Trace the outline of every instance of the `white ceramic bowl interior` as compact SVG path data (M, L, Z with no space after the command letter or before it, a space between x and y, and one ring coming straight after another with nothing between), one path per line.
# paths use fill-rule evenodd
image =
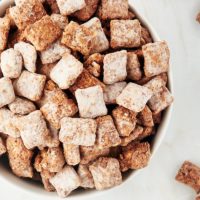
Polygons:
M35 182L34 183L23 179L23 180L13 175L9 169L8 171L8 168L4 161L2 162L1 160L0 167L0 180L1 184L5 183L9 186L13 187L17 187L18 189L30 194L36 196L47 199L59 199L61 198L57 197L56 193L50 193L45 191L41 185ZM161 143L163 140L166 133L167 129L170 119L172 111L172 104L171 106L167 108L163 116L162 121L153 140L151 152L152 152L152 156L154 156ZM98 195L102 195L111 190L117 190L118 188L123 186L123 183L119 186L108 190L103 191L87 190L82 190L76 191L70 196L68 198L74 199L86 197L93 197L93 198ZM152 36L154 41L159 41L160 39L158 35L147 19L146 19L138 13L136 9L131 5L130 6L131 8L137 16L141 21L144 26L148 28ZM14 0L2 0L0 3L0 16L2 16L5 12L6 8L10 7L13 4ZM138 170L127 173L124 178L124 183L131 178L132 178L142 170ZM172 93L173 95L172 80L172 74L171 69L168 74L168 87Z

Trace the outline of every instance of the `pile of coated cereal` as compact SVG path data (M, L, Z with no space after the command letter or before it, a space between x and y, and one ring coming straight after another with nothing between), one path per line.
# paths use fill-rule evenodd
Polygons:
M167 87L170 54L169 49L165 41L153 42L149 32L140 22L133 12L129 10L128 0L15 0L15 6L8 8L4 17L0 18L0 64L1 68L0 89L0 155L8 156L9 165L15 175L19 177L34 179L38 176L47 191L56 191L60 197L66 197L74 190L80 187L87 189L92 188L99 190L110 188L121 184L124 171L140 169L146 167L151 155L151 147L150 142L156 133L158 126L162 120L162 112L174 101Z

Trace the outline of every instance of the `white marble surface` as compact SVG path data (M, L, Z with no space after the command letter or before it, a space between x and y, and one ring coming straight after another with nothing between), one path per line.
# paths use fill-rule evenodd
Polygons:
M195 23L195 17L200 7L200 0L132 0L137 8L148 18L159 34L161 38L167 40L171 49L172 59L172 66L174 79L175 103L173 115L167 135L162 145L157 153L150 163L149 167L144 170L136 177L128 182L118 189L109 192L105 195L101 195L95 198L97 200L109 199L110 200L119 200L123 199L130 200L190 200L195 199L195 194L193 190L181 184L177 183L174 179L176 172L183 161L187 159L192 161L200 165L200 131L199 129L200 119L199 115L200 111L200 94L199 90L200 82L200 24ZM20 192L13 188L4 184L0 184L0 199L31 200L39 199L24 193Z

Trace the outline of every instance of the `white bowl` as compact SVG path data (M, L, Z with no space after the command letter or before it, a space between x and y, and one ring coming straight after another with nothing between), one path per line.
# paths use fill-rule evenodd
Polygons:
M32 195L47 199L53 199L55 200L56 198L60 199L61 198L57 197L56 193L50 193L45 191L41 185L27 181L21 179L13 175L10 170L6 167L5 163L0 162L0 178L9 186L15 187L23 191ZM171 106L167 108L163 116L161 124L160 124L155 137L154 138L152 144L152 155L153 157L161 144L165 136L166 132L170 119L172 111L172 104ZM108 191L117 189L123 185L122 183L120 186L112 188L108 190L101 191L89 190L84 190L76 191L70 196L68 198L74 199L86 197L87 198L91 197L95 198L98 195L106 194ZM149 21L142 16L130 5L131 8L140 20L141 20L142 24L148 28L152 36L154 41L160 41L160 39L158 35L154 29L151 25ZM14 0L2 0L0 3L0 16L2 16L5 12L6 8L10 7L13 4ZM132 178L142 170L137 170L135 171L129 172L124 178L123 183L127 182L130 178ZM173 93L172 82L172 76L171 69L168 73L168 86L169 90Z

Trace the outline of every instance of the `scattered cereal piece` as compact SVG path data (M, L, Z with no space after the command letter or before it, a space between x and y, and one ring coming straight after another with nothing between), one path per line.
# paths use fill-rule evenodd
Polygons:
M81 117L86 118L95 118L99 116L102 116L107 114L107 110L103 97L103 91L101 87L97 85L97 86L90 87L85 89L80 89L76 90L75 94L77 102L78 102L78 106L80 114Z
M5 152L6 154L6 150L7 151L4 143L1 137L0 138L0 156L2 156Z
M51 15L51 20L60 27L60 29L64 30L68 23L68 18L59 14L55 14L55 13Z
M101 190L113 187L118 185L122 183L122 175L121 175L119 163L117 159L113 158L101 157L91 165L90 164L89 169L92 174L94 181L95 187L97 190Z
M63 147L65 159L68 165L70 165L74 166L80 163L80 153L79 146L77 145L63 143Z
M39 20L33 24L27 27L25 31L25 35L26 39L32 43L38 51L42 51L44 50L56 40L58 39L61 34L61 29L51 20L50 16L46 15Z
M120 156L119 162L120 162L121 171L124 172L128 170L129 169L140 169L146 167L149 161L151 155L150 151L150 147L149 143L145 142L143 143L138 143L132 144L131 148L126 150L125 148L124 150Z
M121 143L120 145L124 147L125 147L130 143L133 141L138 140L139 136L140 138L141 136L142 135L144 131L143 127L137 125L134 130L130 133L130 135L125 137L121 137Z
M137 19L135 20L113 20L110 22L111 40L111 44L110 44L112 48L118 48L125 47L129 48L138 47L141 45L141 27L140 23Z
M8 104L9 104L15 100L15 95L11 80L8 78L2 77L4 78L0 78L0 108Z
M124 89L120 95L118 96L116 100L118 104L122 106L135 112L139 112L143 110L148 100L151 98L152 94L151 90L143 86L138 85L133 83L129 83Z
M199 22L200 24L200 13L199 13L196 18L197 22Z
M200 196L198 196L197 195L196 200L200 200Z
M90 54L95 53L99 53L104 51L108 49L109 48L109 44L108 39L107 39L102 27L101 24L100 20L96 17L95 17L91 19L82 25L82 26L86 27L91 30L94 34L95 35L94 40L92 44L92 48Z
M80 178L81 182L81 185L80 186L86 189L89 188L94 188L94 183L93 178L91 174L91 173L86 165L84 165L80 164L78 168L78 174Z
M42 117L42 113L38 110L33 112L28 115L21 117L21 119L19 121L19 128L23 142L26 147L26 148L31 149L35 147L46 147L47 145L48 140L50 139L50 134L43 116Z
M52 179L55 175L55 173L50 172L47 170L42 170L44 171L40 172L40 177L41 175L42 182L44 186L45 190L50 191L48 192L55 191L55 189L51 183L49 181L51 177Z
M165 41L161 41L161 42L150 43L143 46L142 49L144 56L144 70L145 76L150 77L157 75L164 72L167 72L169 68L169 64L170 52L166 42Z
M169 91L166 87L162 87L164 88L159 92L153 95L149 101L148 104L151 110L156 114L160 112L172 104L173 100L173 97Z
M28 43L22 42L20 42L14 45L14 49L17 51L19 51L23 58L24 63L24 67L29 71L31 72L35 72L36 71L36 67L37 53L35 47Z
M80 10L86 6L85 0L80 0L76 1L72 0L57 0L57 3L60 10L61 14L65 16L68 15L69 15L75 12L76 11Z
M73 118L66 117L61 120L61 128L59 134L59 138L61 142L68 144L81 145L86 146L90 146L94 145L96 137L95 133L96 133L97 124L96 124L95 120L91 119Z
M96 142L99 147L105 149L103 148L108 148L110 147L119 145L121 142L121 138L120 140L119 134L115 127L112 117L110 115L106 115L108 116L99 117L96 119L97 125L97 138Z
M51 148L45 149L41 151L41 159L42 157L40 164L40 168L43 170L48 170L50 172L57 172L61 171L65 163L65 159L61 148L59 147L55 147L57 148Z
M8 105L9 109L15 114L24 115L28 114L36 110L36 108L34 104L30 101L29 100L17 97L16 97L14 101Z
M97 53L96 53L94 54L93 54L90 56L88 58L84 63L84 67L86 68L89 73L96 77L99 77L101 74L103 63L103 56L101 54Z
M65 54L63 57L56 65L52 70L50 73L50 76L53 81L58 84L58 86L62 89L67 89L73 84L74 84L77 78L82 72L83 68L83 64L73 56L69 54Z
M32 101L36 101L40 99L41 98L45 83L46 79L47 78L43 75L38 74L29 72L29 71L24 70L21 74L19 78L14 82L14 88L17 95L25 97Z
M108 155L110 151L109 148L103 148L105 149L99 148L99 146L95 144L94 146L80 146L81 160L81 162L80 163L85 165L91 163L89 162L93 161L102 156L106 156Z
M1 53L1 66L2 72L4 76L4 77L11 78L18 78L20 76L22 68L23 60L22 62L22 57L19 51L14 50L14 49L11 48L6 50Z
M196 192L196 193L200 193L200 168L194 164L188 161L185 161L181 167L177 175L176 176L176 180L193 188Z
M65 197L66 197L74 190L80 186L80 179L76 172L72 167L68 166L66 166L58 173L52 178L50 178L50 182L55 188L59 196L64 198Z
M89 55L92 49L94 40L94 33L88 28L84 26L80 26L78 23L71 21L65 28L61 41L61 43L65 45L75 51L77 51L84 55Z
M10 20L6 17L2 18L0 18L0 51L3 51L6 47L7 43L8 35L10 28Z
M31 161L33 154L33 152L25 147L21 139L22 138L16 138L8 137L6 141L6 146L8 153L8 157L10 165L11 168L14 174L20 177L25 177L32 178L33 176L33 169L31 165Z
M155 94L159 92L163 90L162 89L166 84L166 83L160 75L158 76L157 76L152 79L145 84L143 85L152 91L154 95Z
M106 86L104 90L104 100L106 104L116 104L116 98L121 94L122 90L126 87L127 83L125 82L118 82L110 85L106 85Z
M20 31L24 29L28 26L34 23L39 20L45 15L46 15L46 12L42 4L42 3L37 0L26 0L28 1L24 1L17 4L19 5L10 8L10 14L12 18Z
M121 106L117 106L112 112L112 115L118 131L121 137L122 136L129 136L131 132L135 129L136 123L136 113Z
M77 79L74 85L73 85L68 89L74 94L77 89L86 89L86 88L99 85L104 91L105 87L104 83L103 83L99 80L91 75L88 71L84 69L80 76Z
M111 84L125 80L127 75L126 67L127 63L127 51L125 50L121 50L123 51L120 51L112 53L105 55L104 60L104 64L103 69L104 67L104 80L103 78L104 83L109 84Z
M123 19L128 17L128 0L102 0L102 4L101 2L102 8L102 19L115 19L120 18L118 19Z
M146 105L144 109L138 114L138 118L140 122L143 126L149 127L153 127L154 125L154 123L152 113L148 106Z
M73 12L73 16L75 16L78 20L82 21L86 21L90 19L95 12L96 12L99 1L100 0L85 0L86 6L84 6L81 10L77 11L74 14Z
M6 108L1 108L0 111L0 122L1 120L0 127L0 132L1 132L15 138L20 137L20 133L18 129L18 121L20 118L19 116L15 115L9 110Z
M137 81L141 79L142 77L142 71L140 67L141 67L140 64L138 57L134 52L128 52L127 69L127 76L130 80Z
M48 48L40 53L40 57L42 62L42 64L46 64L53 63L61 59L64 54L66 53L70 53L70 50L64 46L62 45L61 44L59 40L49 46Z
M78 109L76 105L72 99L64 98L63 99L62 95L60 99L59 97L56 99L55 95L53 98L55 98L54 100L50 101L41 107L40 109L44 116L48 121L55 129L59 129L60 127L60 121L63 117L67 117L74 116L78 111Z

